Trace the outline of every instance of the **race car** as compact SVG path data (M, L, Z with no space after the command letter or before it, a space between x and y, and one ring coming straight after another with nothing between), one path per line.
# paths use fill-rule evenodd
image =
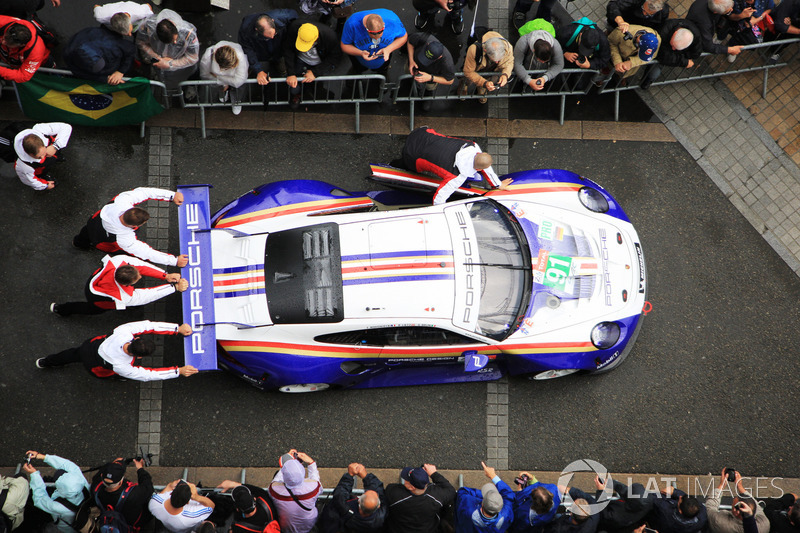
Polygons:
M464 185L462 198L437 206L430 205L430 194L395 190L352 193L321 181L295 180L264 184L209 215L209 186L182 186L185 201L180 210L181 253L190 255L183 274L191 286L183 294L183 313L194 332L185 339L185 361L203 370L224 368L264 391L307 392L335 388L360 388L494 380L509 374L541 379L581 372L599 374L618 367L629 353L641 327L646 294L645 261L637 233L618 203L599 185L570 171L547 169L508 174L514 181L507 189L486 191ZM407 177L412 173L380 166L379 170Z

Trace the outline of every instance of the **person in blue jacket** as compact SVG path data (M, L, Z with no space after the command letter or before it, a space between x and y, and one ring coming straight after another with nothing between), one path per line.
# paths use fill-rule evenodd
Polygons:
M124 35L115 32L103 26L86 28L74 34L64 50L63 57L66 64L76 77L83 79L107 83L113 85L121 84L124 75L130 71L136 56L136 46L132 41L126 40Z
M56 469L55 478L55 491L49 495L44 481L37 469L28 462L23 466L23 470L30 476L30 485L34 505L52 516L58 530L63 533L74 533L72 527L77 509L89 494L89 485L80 469L75 463L52 454L43 454L30 449L26 454L32 459L43 460L46 464Z
M556 484L537 483L534 476L527 472L521 472L520 477L526 476L534 482L515 493L513 512L514 516L512 531L516 533L529 533L542 531L544 525L550 522L555 518L558 508L561 503L561 490Z
M502 533L508 530L513 520L513 508L514 494L511 488L496 475L495 469L481 462L485 475L492 481L479 489L464 487L460 488L456 495L455 528L456 533Z
M298 18L298 13L292 9L274 9L266 12L248 15L243 18L238 34L238 41L247 56L250 72L256 76L259 85L268 85L271 76L282 77L287 75L285 64L283 64L283 46L287 32L287 29L291 22Z

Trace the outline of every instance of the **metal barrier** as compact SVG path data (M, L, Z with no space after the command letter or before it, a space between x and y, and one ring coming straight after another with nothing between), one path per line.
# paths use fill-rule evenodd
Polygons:
M364 75L324 76L318 77L312 82L299 84L302 88L302 104L353 104L355 108L355 132L360 134L360 105L364 103L380 103L384 99L387 88L386 77L378 74L366 74ZM217 82L206 80L191 80L180 83L180 97L184 108L196 108L200 110L202 136L206 138L205 108L231 108L232 102L224 103L218 99L221 87ZM255 79L249 79L239 89L240 106L288 106L290 101L289 89L285 78L273 78L267 86L259 85ZM196 96L191 94L195 90Z
M710 79L740 73L763 71L762 90L762 98L766 98L769 69L786 66L798 56L800 38L794 38L744 46L734 62L728 62L726 54L715 54L703 53L693 67L688 68L659 65L657 58L628 78L621 78L617 74L608 79L598 92L601 94L615 92L614 111L614 120L619 121L619 102L620 92L640 88L649 70L655 68L661 68L661 72L657 80L653 81L652 86L666 85L704 79ZM778 58L771 57L779 47L781 51Z
M513 76L505 86L484 94L476 94L476 85L469 85L467 95L458 95L458 88L463 78L468 83L462 71L455 74L456 80L451 86L438 84L433 94L420 94L419 89L426 84L414 82L411 74L402 75L392 89L392 103L403 102L408 102L410 111L410 129L414 130L415 112L415 103L435 100L498 99L505 99L527 97L561 96L559 122L563 126L564 120L566 97L586 95L593 85L591 80L600 74L596 69L565 69L554 79L549 81L541 91L534 91ZM544 74L545 70L527 71L532 78L537 78ZM480 72L479 74L487 79L498 75L498 72Z
M169 99L165 85L159 81L150 80L150 85L156 100L159 101L164 108L169 108ZM70 70L49 68L42 67L36 71L39 72L72 78L78 80L83 79L76 77ZM17 100L18 106L22 109L21 102L17 90L17 86L16 82L12 82L14 94ZM145 128L146 124L144 121L140 123L140 135L143 139L145 135ZM124 77L122 81L126 82L130 80L130 77ZM1 62L0 65L7 66ZM90 82L89 79L84 81Z

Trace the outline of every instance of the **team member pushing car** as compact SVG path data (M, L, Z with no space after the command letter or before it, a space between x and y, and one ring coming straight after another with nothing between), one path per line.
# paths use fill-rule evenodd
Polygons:
M35 364L39 368L46 368L63 366L72 363L82 362L87 370L97 378L107 378L117 375L124 378L142 381L148 381L172 379L181 376L187 377L199 372L195 367L188 365L180 367L148 368L136 365L136 360L151 355L155 349L155 345L151 339L139 335L146 334L180 334L187 336L193 332L188 324L180 325L162 322L153 322L145 320L118 326L110 336L99 336L86 341L80 346L38 359Z
M137 238L135 231L149 219L149 213L136 205L149 200L171 201L179 206L183 203L184 198L182 193L155 188L140 187L120 194L90 218L73 241L74 246L81 249L89 249L93 247L109 253L124 251L141 259L170 266L184 267L188 262L188 256L184 255L176 256L155 250Z

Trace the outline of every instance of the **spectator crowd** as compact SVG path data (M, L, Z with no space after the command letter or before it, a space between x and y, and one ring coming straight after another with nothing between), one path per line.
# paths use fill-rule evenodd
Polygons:
M640 86L645 90L660 75L661 65L692 68L702 53L723 54L733 63L745 45L800 35L800 0L783 0L776 6L773 0L695 0L684 19L671 16L668 0L608 0L605 28L585 17L569 22L553 22L553 0L517 0L510 15L517 34L511 39L482 25L473 27L462 63L445 44L443 33L462 34L467 0L410 0L417 12L412 33L406 29L397 14L388 9L356 10L356 0L298 0L296 9L274 9L244 16L235 42L200 43L196 27L170 8L154 13L150 5L127 1L94 6L94 17L99 25L82 29L70 37L61 50L64 63L79 78L116 85L131 74L146 75L165 84L169 94L178 94L181 81L199 78L216 82L215 98L230 103L233 114L241 113L242 87L249 78L266 87L274 77L285 79L291 108L297 108L303 98L303 85L334 72L346 56L353 74L369 71L386 75L393 52L407 53L406 69L414 81L418 94L425 95L454 83L457 63L465 74L456 92L465 97L473 86L481 104L486 102L486 94L508 85L515 73L521 90L542 91L567 67L598 72L590 79L599 86L614 75L622 86L636 73L642 71ZM45 2L33 0L8 0L0 6L0 60L8 66L0 67L0 78L20 83L28 81L40 66L54 66L51 55L57 40L34 14ZM781 45L770 47L773 62L778 60ZM190 87L183 96L190 101L197 96ZM445 25L437 26L439 12L445 12ZM529 71L544 72L533 79ZM538 5L531 19L532 4Z
M177 478L157 493L146 467L147 458L118 459L83 472L75 463L55 455L28 450L21 474L0 478L2 512L0 533L49 531L67 533L77 531L203 533L453 533L645 533L800 533L800 503L794 493L758 501L745 487L741 475L732 468L723 469L718 486L703 501L669 485L659 492L637 483L624 484L607 477L595 476L595 491L539 482L530 472L520 472L512 488L498 476L495 469L481 462L487 481L479 488L462 487L457 490L431 463L401 469L398 482L386 485L361 463L351 463L326 502L320 498L323 490L316 461L306 453L292 449L281 457L271 483L265 488L225 479L212 489ZM42 461L54 470L53 475L44 478L35 465ZM136 467L136 482L126 479L126 465L132 461ZM720 508L720 498L725 491L733 495L730 508ZM355 491L356 478L361 479L362 491ZM83 475L93 471L91 483Z

